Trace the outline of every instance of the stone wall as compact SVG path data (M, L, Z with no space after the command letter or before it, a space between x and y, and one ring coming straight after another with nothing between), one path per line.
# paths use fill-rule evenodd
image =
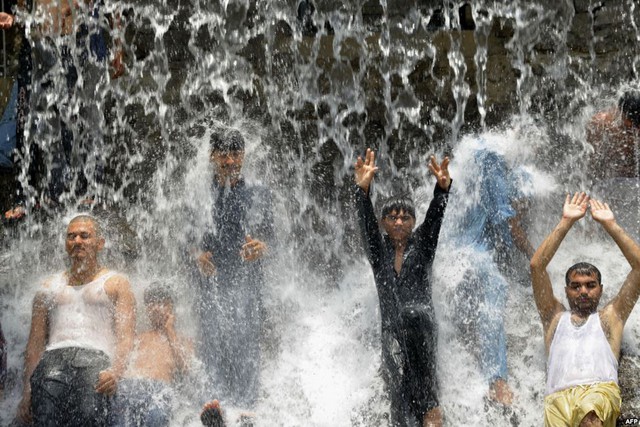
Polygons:
M364 50L373 57L381 35L385 30L395 42L424 51L430 47L435 47L436 58L425 57L417 61L407 83L398 75L391 75L388 82L382 81L374 61L366 61L371 67L362 84L371 94L367 107L368 129L385 128L386 123L379 122L388 107L379 96L385 84L389 84L392 99L408 91L422 103L421 122L434 125L433 135L427 135L430 141L447 139L457 110L451 86L454 75L448 56L452 49L459 49L465 61L466 72L463 80L470 90L461 131L478 129L482 118L478 107L475 56L479 40L487 45L485 94L486 124L491 126L500 124L513 113L524 111L558 119L568 107L576 108L576 90L615 90L620 84L637 78L634 68L638 60L640 32L635 29L631 22L640 23L640 8L635 8L631 17L630 2L625 0L596 2L585 0L559 2L549 0L537 2L538 7L528 6L529 12L516 18L509 1L495 2L485 42L479 34L470 5L464 2L458 9L445 9L440 1L388 1L386 12L376 0L364 2L360 11L362 22L372 28L366 40L341 39L340 57L334 57L334 33L321 30L331 24L314 21L318 33L304 36L295 51L304 52L304 45L310 46L317 37L321 38L318 56L312 59L323 72L318 81L320 87L337 78L335 63L341 61L348 65L339 69L347 73L359 73L360 55ZM265 77L265 63L280 64L272 73L287 72L293 62L287 55L287 46L294 42L292 22L280 21L273 24L274 41L267 52L264 35L251 38L240 53L251 65L258 78ZM195 60L185 48L190 36L188 29L189 6L182 3L174 23L164 37L175 87L187 76L182 72ZM409 36L393 29L414 3L424 17L431 17L430 26ZM341 1L317 1L314 18L345 8ZM136 54L142 55L153 46L143 43L150 29L137 28ZM239 24L246 26L260 18L250 14L257 13L255 3L251 2ZM200 34L203 46L216 37ZM434 109L442 119L441 123L432 121ZM174 91L167 94L167 100L178 101ZM397 59L391 54L382 60L392 62ZM301 114L317 121L318 115ZM254 115L267 114L267 111L252 111ZM298 2L289 1L292 11ZM475 17L485 12L479 8ZM261 96L257 92L249 96Z
M471 7L471 2L452 3L432 0L388 0L385 8L376 0L363 1L356 7L339 0L313 0L315 9L304 22L295 19L301 0L288 0L289 14L265 17L264 4L255 1L229 2L225 12L216 1L198 2L137 0L125 14L128 62L131 66L150 57L162 42L170 81L160 96L174 112L171 117L176 127L190 114L180 90L201 58L194 57L194 48L205 54L225 46L222 39L204 26L195 32L190 20L196 8L207 7L225 17L225 29L237 28L250 34L244 46L236 47L238 56L245 59L255 77L253 90L231 88L227 94L214 90L196 102L205 110L225 109L230 96L238 100L246 117L271 128L275 111L269 111L268 90L289 90L285 76L296 73L300 64L316 66L318 95L329 94L344 82L356 81L365 99L365 111L348 114L341 125L351 130L349 144L377 146L384 141L388 145L397 167L407 165L413 147L449 146L458 135L488 126L499 126L516 113L525 113L549 123L566 120L600 93L611 94L623 84L635 80L640 48L640 9L627 0L596 1L584 0L565 1L541 0L535 2L491 1L491 8ZM325 142L316 125L327 118L332 106L310 99L299 102L277 121L271 142L284 151L305 141ZM135 141L154 148L157 141L167 137L155 114L139 102L131 102L124 107ZM161 14L174 16L159 42L150 20L139 11L152 5ZM127 78L132 91L156 85L152 75L146 72ZM478 53L481 46L486 47L486 71L478 100ZM333 142L322 152L328 169L342 154ZM354 20L357 30L351 37L344 27L346 20L335 19L335 11ZM398 25L421 21L414 31L401 30ZM402 109L414 107L419 110L418 117L408 118ZM420 53L415 59L406 59L409 50ZM379 47L386 43L394 48L385 53ZM157 159L156 148L145 154ZM400 110L395 123L388 118ZM265 89L265 79L276 87ZM463 59L454 67L452 58ZM348 102L337 110L349 109ZM154 171L152 162L147 173Z

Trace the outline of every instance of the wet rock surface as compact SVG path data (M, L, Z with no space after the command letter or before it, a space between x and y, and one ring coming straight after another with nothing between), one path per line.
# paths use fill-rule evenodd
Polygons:
M618 425L630 425L626 421L632 419L640 419L640 356L636 354L623 354L620 361L619 368L619 380L622 397L622 402L621 413Z

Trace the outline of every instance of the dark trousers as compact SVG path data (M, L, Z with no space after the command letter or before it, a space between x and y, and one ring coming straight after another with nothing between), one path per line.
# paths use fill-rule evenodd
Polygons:
M99 372L106 369L110 366L110 361L108 356L102 352L76 347L69 347L55 350L46 351L43 355L31 378L31 408L35 426L105 426L109 425L110 398L95 391Z
M438 406L438 391L436 371L437 339L437 329L432 308L425 305L411 305L403 308L400 313L394 338L391 333L383 339L383 361L384 375L390 396L391 410L391 426L404 427L422 426L424 415L430 410Z
M209 382L217 391L219 397L234 405L239 405L248 409L253 408L258 400L260 372L260 336L262 329L262 304L258 293L242 287L246 283L240 283L233 289L217 287L217 293L213 294L203 290L201 295L209 295L202 298L199 309L200 336L199 355L210 377Z

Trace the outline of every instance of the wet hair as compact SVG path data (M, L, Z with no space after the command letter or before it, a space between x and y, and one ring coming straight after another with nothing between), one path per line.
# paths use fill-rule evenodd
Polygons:
M147 305L155 303L169 303L174 305L174 297L172 292L165 286L157 284L153 284L145 290L144 293L144 303Z
M97 237L102 237L102 230L100 225L98 221L95 217L88 214L81 214L74 216L69 222L69 226L74 223L77 222L82 221L86 221L90 222L94 225L94 229Z
M384 218L385 217L395 210L395 211L399 212L401 210L410 215L415 219L415 207L413 202L410 198L403 196L396 197L392 197L383 204L381 211L381 217Z
M618 106L625 118L631 121L634 126L640 127L640 92L636 91L628 91L623 94L619 100Z
M595 274L597 279L598 283L601 284L601 272L593 265L589 263L585 262L579 262L570 267L567 271L565 275L565 284L569 286L570 280L570 276L574 273L580 275L590 276Z
M213 133L210 139L210 148L211 152L224 152L224 153L236 151L245 151L245 140L241 133L235 129L230 129L225 131Z

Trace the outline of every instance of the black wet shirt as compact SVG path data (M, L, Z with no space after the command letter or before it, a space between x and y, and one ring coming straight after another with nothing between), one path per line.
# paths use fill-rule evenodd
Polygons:
M210 278L201 277L198 307L200 327L200 347L199 356L205 367L210 382L222 399L243 407L253 407L259 395L260 362L260 341L265 314L262 299L265 277L263 269L264 258L253 261L244 261L239 254L247 236L266 242L268 252L275 253L273 234L273 217L271 207L271 194L265 187L248 185L242 180L232 186L221 186L216 183L212 186L214 199L212 228L203 235L202 250L210 251L217 272Z
M382 329L383 334L394 331L400 310L407 305L422 304L432 307L431 284L431 272L441 226L448 199L449 193L436 185L434 195L422 224L416 228L410 237L404 253L402 266L399 276L394 269L395 250L389 237L381 234L370 197L358 186L356 192L356 200L358 219L367 256L372 267L379 298Z
M216 183L211 187L214 193L213 222L214 228L206 232L203 238L203 250L213 253L213 262L217 269L219 285L223 287L233 285L233 281L248 281L247 285L251 287L260 287L262 279L261 268L262 261L246 262L241 258L240 253L242 247L246 242L244 238L248 235L266 243L269 250L273 240L271 204L270 193L263 187L248 185L241 179L235 186L221 186ZM241 279L241 273L248 274L249 278Z

